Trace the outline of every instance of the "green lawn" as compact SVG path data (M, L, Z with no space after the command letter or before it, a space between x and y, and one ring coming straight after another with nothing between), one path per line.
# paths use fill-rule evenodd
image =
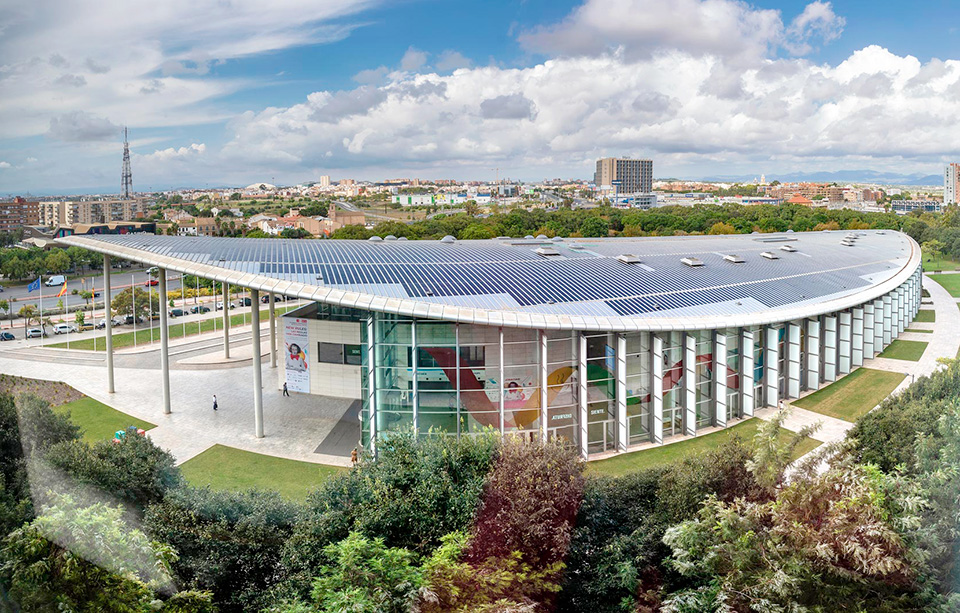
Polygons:
M936 312L933 310L919 310L916 316L913 321L919 323L935 323L936 317Z
M852 422L870 410L890 394L905 378L905 374L860 368L841 379L801 399L792 401L792 405L829 416Z
M909 329L909 328L905 330L905 332L918 333L931 333L931 334L935 331L931 330L915 329Z
M70 411L71 420L83 429L83 439L90 443L106 439L111 439L116 431L132 426L146 430L156 427L154 424L141 420L116 410L90 397L86 397L55 407L55 411L62 412Z
M623 454L607 459L588 463L588 472L613 476L619 476L639 470L666 465L716 447L729 440L736 435L751 442L759 425L759 418L753 418L714 433L640 451ZM820 445L821 442L807 437L795 450L794 457L799 457ZM787 440L793 433L782 429L779 435L782 440Z
M938 283L952 295L950 296L960 297L960 274L938 274L934 275L930 275L930 278Z
M922 356L928 344L927 342L896 339L889 346L880 353L878 357L904 360L911 361L918 361Z
M946 257L935 257L928 261L928 256L923 256L923 271L926 272L937 270L960 270L960 262Z
M220 490L239 490L251 488L274 490L290 500L303 500L307 494L329 478L346 471L344 468L323 465L268 456L221 445L215 445L195 457L183 463L180 468L187 481L193 486L208 486Z
M184 324L172 323L168 326L170 339L175 339L223 329L221 325L222 317L217 316L200 321L195 321ZM134 343L134 332L113 333L113 349L151 343L151 329L136 330L136 343ZM95 350L94 337L69 342L69 348L81 350ZM244 313L230 316L231 327L244 325ZM105 351L105 340L102 336L96 338L96 351ZM295 306L277 307L275 311L278 315L299 307ZM160 328L155 328L152 334L154 341L160 341ZM66 341L47 346L54 348L68 348ZM263 320L267 320L269 309L262 309L260 313Z

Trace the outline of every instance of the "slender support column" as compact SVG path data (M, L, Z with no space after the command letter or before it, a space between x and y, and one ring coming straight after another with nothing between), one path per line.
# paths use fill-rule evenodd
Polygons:
M905 330L907 323L906 307L907 293L905 284L897 288L897 294L898 298L897 302L898 306L897 327L899 335Z
M104 280L105 332L107 373L108 381L108 393L115 393L114 362L112 330L112 323L111 266L112 268L111 256L105 254L103 260Z
M169 339L167 306L166 302L167 288L167 270L163 268L159 268L159 290L161 298L160 313L160 350L162 381L162 392L163 410L164 414L171 414L171 408L169 354L168 345Z
M224 359L230 359L230 340L229 336L230 330L230 315L229 284L223 282L222 287L222 303L223 307L222 312L223 334L223 341Z
M745 417L753 417L755 409L755 399L754 395L755 375L754 342L755 344L754 332L748 329L742 329L741 333L740 364L740 373L742 408L742 412Z
M839 313L838 353L838 374L845 374L849 373L851 369L852 347L852 315L849 311Z
M834 316L823 316L823 320L822 324L823 330L822 361L822 378L824 382L831 382L836 380L837 376L837 318Z
M629 440L626 397L627 393L626 380L627 351L625 334L619 333L616 339L616 407L617 447L618 451L626 451Z
M505 371L504 332L502 326L499 329L499 384L500 388L499 393L499 414L500 432L502 436L505 431Z
M787 375L786 396L789 398L798 398L800 394L801 384L801 371L802 367L801 354L801 330L800 325L796 322L791 322L787 324L786 337L786 349L787 353L786 357Z
M548 387L549 383L548 354L548 337L545 331L539 330L540 348L540 410L541 440L545 443L548 439L548 406L549 402Z
M714 340L714 347L713 351L714 361L712 368L714 379L714 392L713 425L726 428L727 422L727 336L725 330L715 330L713 334Z
M276 318L275 305L275 294L271 292L269 295L269 313L270 335L270 354L271 368L277 368Z
M252 344L253 360L255 427L255 437L260 438L264 437L263 410L262 383L262 368L259 307L252 308ZM251 289L251 302L254 306L259 304L259 290Z
M875 308L873 303L868 303L863 306L863 359L871 359L875 357L874 343L875 327Z
M807 371L806 380L806 390L815 390L819 388L821 377L821 328L819 319L807 319L805 323L806 327L807 352L806 359L806 367Z
M683 424L684 434L688 436L695 436L697 427L696 387L696 337L689 334L684 334L683 339L683 404Z
M419 437L419 387L418 364L417 323L415 319L411 323L412 385L413 430ZM503 434L503 388L503 335L501 329L500 338L500 350L499 385L501 389L499 390L500 406L499 414L500 416L500 433Z
M900 319L899 315L901 300L900 289L899 287L890 292L891 300L891 342L899 336L900 330Z
M578 362L579 366L578 373L579 390L578 399L578 420L579 446L581 457L587 459L589 450L588 439L588 405L587 366L587 338L581 331L578 335Z
M651 401L651 439L653 443L662 444L663 440L663 340L659 335L651 334Z
M765 390L764 399L765 405L774 407L778 406L779 396L779 329L772 327L767 327L765 331L764 378L764 386Z
M890 293L883 296L883 325L882 329L883 339L883 343L882 347L885 348L892 342L893 336L893 299Z
M859 367L863 365L864 357L864 307L855 307L852 311L852 339L851 344L852 366Z
M376 380L376 349L374 340L376 312L371 312L366 322L367 360L367 372L368 392L367 403L368 409L367 414L369 435L370 451L375 454L376 450L377 430L377 403ZM458 413L458 431L460 421ZM460 405L458 401L458 412Z
M880 298L874 301L875 324L874 329L874 353L878 354L883 351L884 345L883 341L884 315L883 300Z

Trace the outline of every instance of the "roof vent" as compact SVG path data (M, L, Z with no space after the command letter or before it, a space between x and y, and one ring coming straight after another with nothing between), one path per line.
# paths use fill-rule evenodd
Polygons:
M539 255L546 257L555 257L561 255L559 251L552 247L539 247L534 251Z
M534 238L535 237L531 235L527 235L523 238L526 240L533 240Z
M368 240L372 242L381 242L384 240L379 236L375 236L371 236Z
M877 231L876 234L881 235L885 235L885 231Z
M448 244L452 244L456 242L456 238L450 235L446 235L441 239L440 240L441 243Z
M796 248L791 245L784 245L780 247L781 250L787 252L796 252L797 250Z
M584 246L583 245L574 243L569 245L568 248L572 250L583 250Z
M406 241L408 240L407 237L400 237L396 240L401 241Z
M770 252L762 252L760 255L766 259L775 260L779 259L779 256L774 253Z
M538 240L545 240L548 238L547 236L543 234L539 234L536 238Z
M697 258L693 257L686 257L681 259L681 262L687 266L692 267L700 267L704 265L703 261Z
M389 241L393 241L397 240L397 237L396 236L391 234L392 235L388 235L383 239Z
M729 262L739 264L745 262L744 258L738 255L733 254L723 255L723 259Z
M557 236L549 240L556 243L558 242L562 242L563 240L563 238L559 236Z
M623 263L628 264L637 264L641 263L641 259L637 255L633 254L621 254L617 256L616 255L616 259Z
M841 245L850 247L855 246L855 242L851 240L846 240L846 239L841 241Z

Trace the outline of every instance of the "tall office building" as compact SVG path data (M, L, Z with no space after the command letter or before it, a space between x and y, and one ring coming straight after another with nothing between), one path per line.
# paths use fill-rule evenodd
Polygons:
M324 175L320 177L320 186L323 187L329 187L331 183L331 180L329 175Z
M597 161L594 182L598 188L611 188L615 186L618 194L652 193L653 167L653 160L645 159L603 158ZM613 181L619 181L616 185Z
M960 164L956 163L950 163L945 167L944 178L944 205L958 204L958 196L960 196L960 169Z

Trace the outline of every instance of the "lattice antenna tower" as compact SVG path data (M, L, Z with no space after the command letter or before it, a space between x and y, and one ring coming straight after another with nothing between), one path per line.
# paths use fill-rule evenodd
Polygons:
M125 200L131 198L133 193L132 174L130 160L129 145L127 135L127 128L124 126L124 133L122 173L122 196Z

